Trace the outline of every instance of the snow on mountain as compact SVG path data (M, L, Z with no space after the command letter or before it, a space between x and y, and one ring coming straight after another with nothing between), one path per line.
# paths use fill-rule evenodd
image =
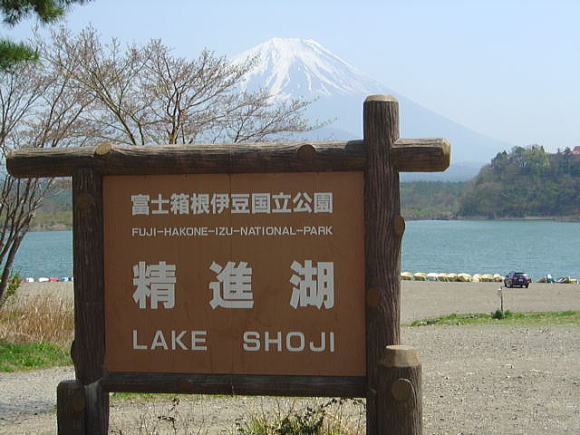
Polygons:
M325 48L314 40L274 38L238 55L233 62L237 62L258 56L258 62L256 66L246 77L242 86L249 89L264 87L272 94L280 98L294 98L299 96L314 97L322 97L340 95L356 95L373 93L384 86L367 76Z
M243 90L255 90L262 87L278 99L303 98L314 101L308 114L314 119L323 120L334 120L331 126L314 132L309 139L313 140L336 139L360 139L362 135L362 105L366 96L374 94L390 94L396 96L400 104L401 137L444 137L450 140L452 147L452 162L475 162L481 164L488 162L498 152L512 147L510 145L473 131L418 104L390 89L335 55L316 41L301 39L274 38L236 56L233 62L240 62L249 58L257 58L255 68L246 75L242 84Z

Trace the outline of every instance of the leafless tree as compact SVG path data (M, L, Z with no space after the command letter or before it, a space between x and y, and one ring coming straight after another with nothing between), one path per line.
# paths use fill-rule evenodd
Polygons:
M91 100L70 85L70 79L43 63L28 63L8 72L0 72L0 152L3 168L8 153L21 147L52 147L74 145L82 146L86 140L85 130L86 122L82 120L81 114ZM16 179L7 174L4 168L0 175L0 300L1 303L10 277L15 255L28 229L34 212L38 207L43 196L51 186L51 180L27 179Z
M95 29L87 28L75 36L63 29L53 35L52 49L47 51L51 61L63 74L72 78L78 87L93 96L94 102L85 117L93 125L93 140L133 145L143 145L155 143L180 144L227 142L257 142L279 138L284 135L309 131L320 126L309 124L303 116L309 102L298 100L282 102L263 92L241 92L239 86L243 76L254 67L256 59L251 58L239 64L231 64L226 57L219 57L205 49L194 61L174 56L170 49L155 39L143 46L133 46L123 49L116 39L104 44Z
M94 29L88 28L75 36L64 29L54 32L48 41L36 40L43 58L41 62L24 65L11 72L0 72L0 149L3 165L9 151L22 147L40 147L79 146L104 142L133 145L214 143L219 142L259 142L314 129L320 125L310 125L303 116L309 102L295 100L281 103L263 91L241 92L239 86L244 76L254 67L256 58L235 65L205 49L194 61L174 56L170 49L155 39L143 46L122 47L116 39L104 44ZM0 300L6 289L15 255L44 194L51 187L52 181L14 179L3 171L0 181Z

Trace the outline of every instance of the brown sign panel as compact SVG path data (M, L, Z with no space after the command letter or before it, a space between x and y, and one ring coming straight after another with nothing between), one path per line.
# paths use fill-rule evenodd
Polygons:
M360 172L138 176L105 176L103 182L104 205L106 368L109 372L358 376L366 375L365 352L363 179Z

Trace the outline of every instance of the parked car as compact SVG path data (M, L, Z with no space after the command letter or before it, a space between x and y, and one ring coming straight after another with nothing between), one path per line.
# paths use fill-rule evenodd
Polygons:
M505 287L511 288L515 286L525 287L527 288L532 280L525 273L521 272L515 272L513 271L506 275L504 281Z

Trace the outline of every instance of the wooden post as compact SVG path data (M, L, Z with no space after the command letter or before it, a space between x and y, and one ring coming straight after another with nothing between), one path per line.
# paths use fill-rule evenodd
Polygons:
M85 435L85 398L84 387L79 381L73 380L61 381L57 388L57 422L59 435Z
M366 309L367 373L368 386L367 401L367 434L377 435L378 401L385 400L378 395L379 365L383 357L383 349L388 345L399 343L400 295L400 246L401 236L395 230L400 224L399 175L390 151L398 138L398 102L394 97L383 95L369 96L364 103L364 142L367 147L367 163L365 173L365 262Z
M444 139L399 139L398 101L388 94L367 97L364 105L364 141L272 144L209 144L130 147L103 145L91 148L25 149L10 152L6 164L11 175L19 177L42 177L73 176L73 206L75 298L75 338L72 351L77 380L59 385L59 433L106 434L108 425L108 391L176 392L312 395L367 396L367 434L378 435L391 434L421 434L421 391L420 366L413 349L400 345L400 249L406 221L400 216L399 171L444 171L450 163L450 144ZM327 171L364 171L366 351L366 377L256 375L118 372L108 373L104 370L105 341L102 177L106 175L147 175L241 173L320 172Z
M105 336L104 303L102 192L102 177L95 169L81 168L73 174L73 227L75 324L75 337L72 352L77 380L84 386L85 398L85 414L86 434L106 434L108 427L108 414L109 406L108 393L103 393L99 385L99 381L104 372Z
M422 433L422 400L421 377L421 365L417 357L415 349L409 346L399 345L385 347L384 356L379 368L379 389L378 394L380 398L378 405L378 434L409 435L418 435Z

